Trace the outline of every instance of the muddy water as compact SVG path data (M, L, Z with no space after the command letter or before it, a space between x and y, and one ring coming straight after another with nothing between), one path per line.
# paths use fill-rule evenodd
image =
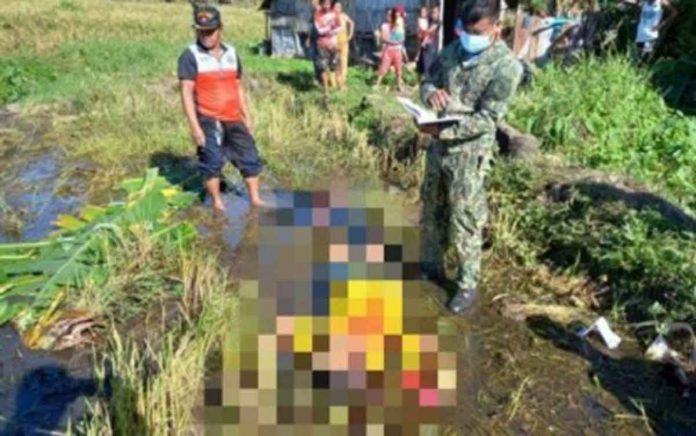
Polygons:
M64 176L66 174L76 174L74 170L77 165L66 162L61 158L60 147L56 144L44 142L44 135L49 127L49 121L44 119L25 120L14 114L0 110L0 242L23 241L30 241L44 238L52 229L54 220L59 214L74 212L85 200L86 185L76 178L71 179Z
M92 366L88 354L67 352L57 353L37 352L26 348L18 334L11 327L7 326L0 329L0 435L36 435L67 428L68 421L76 422L87 411L86 400L95 394L97 386L91 371Z
M44 135L50 125L48 120L40 118L29 120L20 117L13 113L0 109L0 243L37 240L45 237L54 229L53 222L59 214L75 212L84 201L86 190L81 182L63 177L71 168L61 158L59 146L44 142ZM92 365L86 352L46 353L27 349L14 329L8 325L0 328L0 434L14 435L19 434L34 435L66 428L69 419L74 422L86 412L85 399L95 393L96 386L92 376Z

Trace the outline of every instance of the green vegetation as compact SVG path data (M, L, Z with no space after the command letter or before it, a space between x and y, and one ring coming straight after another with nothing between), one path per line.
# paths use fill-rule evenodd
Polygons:
M587 304L608 312L618 322L630 322L686 320L696 326L696 244L694 219L665 200L670 200L693 214L696 209L696 120L666 106L660 94L651 84L649 74L638 69L624 56L610 56L606 58L586 58L573 67L550 66L536 77L533 87L521 93L511 112L510 123L541 138L544 151L559 155L570 163L612 172L614 176L598 175L556 164L550 168L521 167L504 165L495 171L493 202L500 218L514 216L514 236L506 240L508 250L525 265L544 264L563 276L575 276L594 284L588 292L598 292L603 296L598 300L585 295ZM547 187L563 186L565 201L550 201ZM509 234L498 226L511 222L497 220L493 238Z
M99 399L91 405L90 419L76 424L69 434L90 435L114 435L137 434L160 435L191 433L201 425L195 413L203 403L204 383L208 360L224 339L227 350L234 350L238 304L225 270L219 266L219 260L207 250L197 249L181 255L179 268L183 285L182 305L185 319L174 326L162 324L151 327L151 339L138 342L113 330L108 343L109 352L97 361L97 372L103 391L109 390L112 397Z
M150 299L169 287L164 277L167 269L151 264L153 274L114 287L113 272L123 272L136 259L184 249L197 233L191 224L167 222L173 212L191 205L194 196L182 192L151 170L144 179L127 180L121 185L127 194L125 201L112 204L105 208L86 206L78 216L60 216L57 221L58 232L45 241L0 245L0 325L12 320L25 335L29 346L38 346L45 329L59 318L65 300L80 307L88 307L97 314L108 314L120 319L126 318L125 308L133 306L138 312L148 308ZM134 303L128 303L128 299L135 299Z
M534 134L542 140L546 150L555 151L569 158L572 162L593 168L621 172L633 178L659 186L683 205L696 211L696 150L693 146L696 142L696 121L666 106L660 94L652 87L646 74L634 67L628 59L621 57L610 57L606 59L589 58L569 69L553 65L539 75L531 90L522 94L518 99L510 117L511 123Z
M59 98L84 102L92 98L94 93L118 84L129 86L136 78L140 82L169 73L175 79L176 60L180 52L194 36L190 26L191 13L189 4L145 3L124 7L104 7L85 0L50 0L39 2L27 2L12 0L0 4L0 50L3 54L0 64L0 104L16 101L45 101ZM263 19L254 9L236 9L228 18L230 23L225 33L234 42L255 40Z
M694 120L668 108L644 75L620 57L585 59L572 68L549 67L517 100L508 121L543 139L545 158L529 163L500 159L493 172L490 195L492 212L485 272L486 295L594 309L620 323L686 321L696 326L696 243L693 219L676 213L663 198L696 210L696 130ZM237 308L235 291L212 248L199 246L189 223L181 224L172 213L190 203L192 197L150 172L146 178L125 182L128 198L105 208L87 207L79 217L59 220L62 231L41 243L0 246L0 313L36 334L45 331L60 310L89 308L106 318L108 340L98 350L97 369L105 387L111 386L113 399L94 401L90 420L72 428L77 434L183 434L195 426L194 407L201 404L202 385L206 357L233 326ZM190 38L190 7L187 3L125 2L97 8L89 0L6 1L0 8L0 99L0 103L19 102L23 116L44 115L54 120L45 138L47 144L59 144L65 162L90 164L84 179L94 203L102 204L116 183L154 167L187 188L200 187L187 165L195 155L180 108L175 70L176 58ZM422 173L422 154L415 154L415 131L389 94L371 91L375 73L363 68L351 69L348 92L332 94L326 101L313 82L311 63L300 60L269 60L255 51L263 32L263 16L253 9L223 7L227 37L241 50L259 145L268 166L267 183L288 188L306 188L329 178L350 177L350 182L372 183L381 178L397 183L415 197ZM182 305L173 327L163 320L143 338L126 324L173 301ZM11 295L43 288L20 307ZM0 148L14 142L0 130ZM15 283L30 272L33 283Z
M641 195L616 186L609 178L566 168L544 165L534 166L521 162L502 162L493 173L491 202L494 210L491 263L512 265L528 272L545 265L566 281L556 293L535 294L533 283L535 274L523 274L531 292L528 297L548 303L583 304L605 313L618 323L655 321L657 328L663 322L684 321L696 326L696 220L685 217L683 221L674 218L659 197ZM580 286L572 281L568 277L580 279Z

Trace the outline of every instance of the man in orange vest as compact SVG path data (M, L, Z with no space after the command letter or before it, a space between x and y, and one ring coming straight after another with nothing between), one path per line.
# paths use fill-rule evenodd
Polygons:
M263 168L252 133L254 129L248 108L245 92L241 82L242 64L234 47L222 42L222 23L219 10L209 5L199 5L194 10L194 27L198 39L179 56L178 74L184 111L188 120L192 138L197 148L199 167L205 178L205 187L212 199L214 208L221 211L225 208L220 193L220 176L226 160L231 161L244 178L252 206L263 205L259 195L259 176Z

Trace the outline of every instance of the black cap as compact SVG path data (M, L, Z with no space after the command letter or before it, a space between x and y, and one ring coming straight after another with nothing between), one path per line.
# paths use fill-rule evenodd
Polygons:
M212 29L216 29L222 26L221 16L219 10L213 6L205 4L206 5L200 5L194 8L194 28L199 30Z

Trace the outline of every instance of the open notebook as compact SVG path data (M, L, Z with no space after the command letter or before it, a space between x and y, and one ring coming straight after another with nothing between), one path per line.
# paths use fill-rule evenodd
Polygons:
M447 124L456 123L463 120L463 117L459 116L451 116L439 117L436 113L432 111L417 105L409 99L401 97L397 97L397 99L414 118L418 125L437 124Z

